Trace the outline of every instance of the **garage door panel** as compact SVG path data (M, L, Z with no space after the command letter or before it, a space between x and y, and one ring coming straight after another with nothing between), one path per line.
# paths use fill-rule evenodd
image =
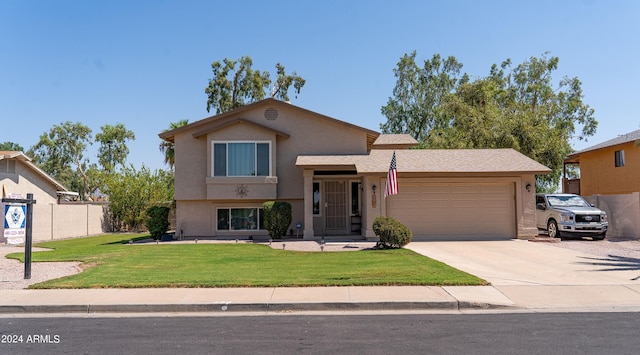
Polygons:
M401 178L399 182L401 194L386 198L388 215L393 216L410 228L416 238L425 237L492 237L511 238L515 236L515 203L513 183L410 183L404 184Z

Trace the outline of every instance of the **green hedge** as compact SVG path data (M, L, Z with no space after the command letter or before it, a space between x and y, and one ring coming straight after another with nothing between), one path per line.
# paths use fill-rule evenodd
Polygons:
M269 233L270 238L275 239L279 239L286 235L292 220L292 208L290 202L274 201L268 201L263 203L264 219L264 225Z
M146 212L147 220L145 224L153 239L161 239L162 235L168 231L169 225L168 217L169 215L169 207L154 206L147 208Z
M378 216L373 223L373 232L381 239L378 243L378 247L387 248L400 248L411 242L412 236L412 231L406 226L394 218L392 217Z

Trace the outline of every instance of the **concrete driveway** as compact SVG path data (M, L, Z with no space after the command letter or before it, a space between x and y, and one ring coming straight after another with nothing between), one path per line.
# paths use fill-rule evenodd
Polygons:
M547 243L531 242L524 240L502 240L493 241L412 242L406 248L440 261L456 268L487 280L494 286L523 285L571 286L598 285L634 285L640 287L640 260L631 258L595 256L553 246Z

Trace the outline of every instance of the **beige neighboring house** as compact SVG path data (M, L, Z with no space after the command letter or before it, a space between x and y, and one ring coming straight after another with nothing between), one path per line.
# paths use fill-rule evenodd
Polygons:
M262 225L262 203L270 200L289 201L294 209L290 235L306 239L329 237L376 240L371 224L377 216L393 216L410 227L416 239L445 239L530 238L537 235L535 220L535 174L549 174L550 169L511 149L453 150L427 150L411 149L419 143L409 135L391 135L383 134L273 99L267 99L160 134L161 139L175 143L175 193L178 235L182 237L207 237L232 238L265 237L269 235ZM384 197L386 177L395 150L400 194Z
M34 241L68 238L98 234L103 232L103 206L86 204L60 204L64 200L70 198L77 197L77 193L68 191L64 186L35 165L22 151L0 151L0 183L2 191L2 197L9 197L13 195L22 195L25 199L28 193L32 193L36 203L33 207L33 226L32 235Z
M20 194L26 198L27 193L33 193L37 203L48 204L53 203L57 203L60 197L69 194L69 191L61 184L35 165L23 152L17 151L0 151L0 179L2 187L3 198L8 194Z

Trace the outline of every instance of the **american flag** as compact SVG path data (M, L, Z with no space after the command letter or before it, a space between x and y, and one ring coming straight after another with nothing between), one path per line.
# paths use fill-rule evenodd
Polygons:
M385 198L390 195L398 194L398 182L397 178L396 159L395 151L394 150L387 176L386 185L384 196Z

